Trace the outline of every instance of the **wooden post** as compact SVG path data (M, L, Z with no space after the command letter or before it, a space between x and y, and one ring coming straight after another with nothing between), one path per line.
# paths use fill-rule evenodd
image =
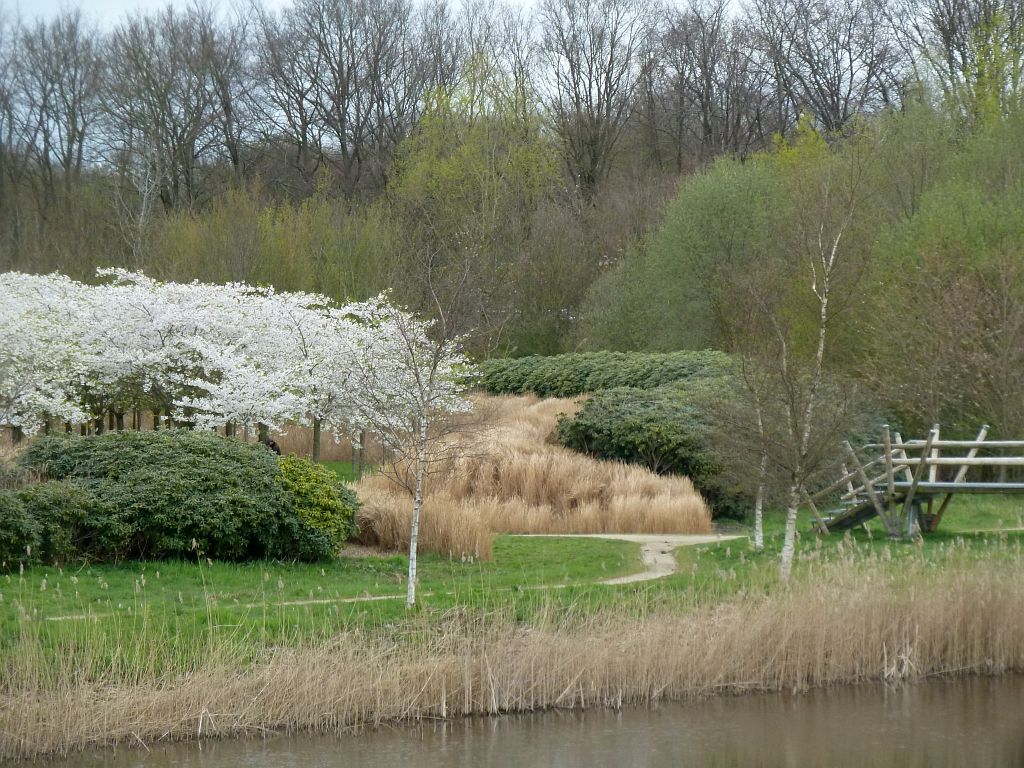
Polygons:
M829 530L823 518L820 514L816 506L805 488L801 487L801 493L802 491L806 503L809 507L816 522L819 532L825 535L829 535Z
M938 433L938 429L936 425L930 432L921 455L921 459L914 472L910 487L905 498L904 502L902 515L904 519L909 515L911 507L917 488L924 473L930 453L932 448L932 444L937 437Z
M848 455L849 459L854 462L855 469L867 495L890 535L894 533L891 522L886 514L884 509L875 492L865 471L851 445L848 441L844 441L843 446Z
M894 442L899 449L900 457L904 461L908 458L906 452L903 448L903 441L900 432L894 432ZM913 478L912 473L909 467L905 465L903 471L907 482L912 482Z
M893 452L889 424L883 425L883 443L885 452L886 466L887 496L887 505L891 509L895 501L894 472L892 457Z
M855 489L853 483L851 479L847 481L847 491L851 494L855 494ZM846 463L842 463L841 467L844 476L848 476L851 474Z
M954 494L953 492L947 493L935 515L929 518L927 528L928 532L934 532L937 528ZM969 468L969 464L963 464L959 468L953 482L958 483L964 482ZM984 424L976 437L976 442L980 443L984 441L991 426ZM965 458L968 460L975 458L979 449L979 446L972 446Z

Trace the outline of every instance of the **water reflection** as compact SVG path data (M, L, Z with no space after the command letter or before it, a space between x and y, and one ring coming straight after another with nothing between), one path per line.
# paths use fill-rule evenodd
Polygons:
M198 768L323 768L338 766L435 768L467 765L506 768L525 766L661 768L671 766L904 766L908 768L946 766L1024 766L1024 676L932 682L896 688L877 686L846 687L800 695L723 697L692 703L626 711L554 712L521 716L457 721L417 727L386 728L357 735L283 738L178 745L154 750L129 749L77 757L65 764L79 768L158 768L171 765Z

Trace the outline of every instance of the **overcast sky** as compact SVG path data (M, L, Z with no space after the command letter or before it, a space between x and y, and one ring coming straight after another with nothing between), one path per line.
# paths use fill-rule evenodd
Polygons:
M50 18L62 8L71 7L79 7L89 16L104 26L109 26L120 20L124 15L137 11L148 11L157 10L170 5L180 8L186 8L193 0L80 0L73 2L66 0L0 0L0 14L20 13L22 20L31 20L39 16ZM264 7L279 8L290 4L292 0L263 0ZM243 0L205 0L213 3L215 7L228 8ZM532 0L512 0L513 4L528 7L532 6Z
M80 7L87 15L105 26L115 23L125 15L137 11L154 11L170 5L180 8L186 8L192 0L80 0L76 3L65 0L0 0L0 13L20 13L23 20L30 20L40 16L50 18L62 8ZM264 6L272 8L280 8L290 0L264 0ZM214 7L227 8L234 4L223 0L212 0Z

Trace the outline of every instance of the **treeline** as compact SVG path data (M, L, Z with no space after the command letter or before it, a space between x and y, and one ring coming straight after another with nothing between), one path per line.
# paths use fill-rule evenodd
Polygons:
M1024 433L1024 262L1024 116L1018 113L988 121L963 137L945 116L924 107L873 121L853 137L830 146L809 128L787 143L744 164L726 159L685 182L658 232L592 286L583 321L587 342L597 348L662 350L714 347L739 355L752 392L768 403L758 371L789 366L789 375L809 375L812 367L875 401L870 410L917 437L938 421L950 433L972 436L986 422L1007 438ZM789 395L774 394L779 413L806 403L810 393L791 381ZM819 341L823 355L815 361Z
M300 0L276 13L255 3L238 12L205 8L132 15L105 29L74 9L45 22L0 16L0 268L60 272L90 280L96 266L127 266L163 279L270 282L282 289L319 291L340 300L359 299L391 286L400 300L476 332L469 345L479 353L553 353L579 345L588 289L597 278L639 249L656 226L679 178L724 155L742 164L797 130L800 117L828 136L861 133L863 121L921 105L941 115L955 142L979 123L1014 111L1019 101L1024 4L1016 0L761 0L735 10L722 0L693 0L666 8L634 0L542 0L532 13L498 3L391 0ZM904 136L910 147L933 140Z

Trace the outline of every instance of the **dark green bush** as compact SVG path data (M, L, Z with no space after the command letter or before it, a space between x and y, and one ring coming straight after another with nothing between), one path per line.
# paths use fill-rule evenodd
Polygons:
M300 457L288 456L279 459L283 485L293 498L297 515L309 527L327 536L333 547L337 548L345 541L355 536L358 531L356 518L360 505L354 491L338 481L335 474L322 466Z
M27 511L24 504L16 492L3 489L0 493L0 572L17 569L20 564L28 565L39 560L39 547L42 539L39 524Z
M98 510L104 522L100 530L73 528L62 538L50 537L61 556L78 541L88 548L77 550L80 556L104 558L121 555L134 558L205 557L228 560L279 558L312 560L330 557L333 551L329 537L305 524L296 513L296 501L284 484L276 456L264 447L197 431L167 430L158 432L121 432L87 437L51 436L38 439L20 456L20 464L52 480L67 481L65 488L40 493L40 519L57 520L53 502L63 494L74 498L77 508ZM118 542L118 532L126 537Z
M664 353L612 352L576 353L544 357L538 356L487 360L479 364L473 384L492 394L520 394L533 393L541 397L568 397L618 387L651 389L667 384L720 377L731 370L730 359L725 353L707 350Z
M720 477L720 463L709 443L700 405L694 389L674 386L648 390L629 388L609 389L596 393L586 400L575 417L561 417L557 427L557 435L562 445L598 458L643 465L657 473L686 475L706 498L715 517L742 517L751 506L738 491L724 486ZM716 383L712 380L701 384L706 389L714 389Z
M27 511L38 525L40 534L39 559L44 562L65 562L80 556L105 562L124 558L136 528L128 513L117 509L109 497L104 483L88 480L54 480L27 487L18 493Z

